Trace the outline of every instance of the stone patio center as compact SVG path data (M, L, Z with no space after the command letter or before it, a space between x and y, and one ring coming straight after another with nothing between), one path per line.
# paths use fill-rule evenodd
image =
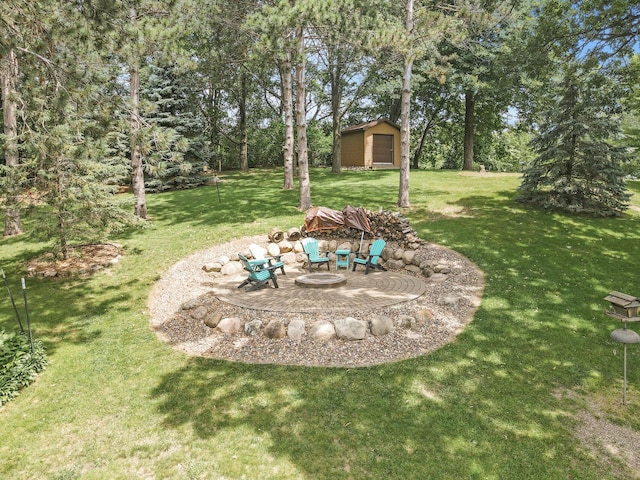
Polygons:
M294 282L296 286L307 288L335 288L346 284L347 280L343 275L328 273L311 273L309 274L301 275L296 278Z
M237 288L239 277L221 279L213 288L213 293L219 300L237 306L257 310L283 312L336 312L352 310L357 311L375 310L387 306L410 301L422 295L426 290L426 284L420 277L394 272L373 272L365 275L363 271L342 271L339 275L327 273L323 274L343 278L345 283L329 288L298 288L299 281L303 276L312 279L322 274L288 268L286 275L278 275L279 289L268 287L249 292Z

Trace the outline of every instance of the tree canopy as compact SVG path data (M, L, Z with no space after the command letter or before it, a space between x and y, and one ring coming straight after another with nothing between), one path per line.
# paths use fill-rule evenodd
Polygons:
M5 0L0 6L0 70L3 120L1 166L6 235L21 233L20 215L29 189L50 201L52 225L66 233L60 244L124 225L127 215L121 214L113 193L118 186L132 185L135 216L146 218L145 193L204 184L212 172L261 166L283 166L283 189L293 189L297 170L300 210L313 205L308 167L329 165L335 174L341 173L341 130L346 126L381 118L400 123L402 134L398 206L409 206L409 168L453 168L525 171L523 192L548 191L549 172L567 169L566 158L556 153L569 134L578 138L571 159L580 159L584 172L597 170L596 178L617 162L623 170L597 182L622 189L606 210L619 211L624 208L624 175L638 175L638 50L639 6L622 0L557 1L407 0L402 2L353 0L338 2L331 0L241 1L231 4L217 0L92 0L69 2ZM589 96L596 78L619 79L623 88L611 89L610 94ZM600 124L570 124L560 111L586 122L592 115ZM581 64L585 75L571 74L565 66ZM87 207L90 198L95 199L95 211ZM608 125L600 119L606 111Z

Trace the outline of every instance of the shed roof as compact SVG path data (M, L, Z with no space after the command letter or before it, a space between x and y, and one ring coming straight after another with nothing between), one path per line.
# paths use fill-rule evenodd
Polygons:
M384 119L379 119L372 121L363 123L351 126L343 129L341 133L348 133L353 132L364 131L383 123L386 123L399 130L401 128L394 123L388 120Z

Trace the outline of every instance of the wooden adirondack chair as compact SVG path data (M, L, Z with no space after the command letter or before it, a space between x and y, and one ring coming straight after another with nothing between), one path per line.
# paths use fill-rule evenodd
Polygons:
M271 257L267 256L267 251L266 249L255 244L249 244L249 250L254 259L248 261L253 265L263 265L267 262L270 267L280 268L283 275L287 275L284 268L284 263L281 259L281 256L279 255Z
M353 267L352 271L355 271L357 265L365 265L365 274L369 274L369 269L379 269L385 271L387 269L377 263L386 243L383 239L376 239L371 246L368 254L357 253L355 258L353 260Z
M249 272L248 276L237 288L243 287L246 285L251 285L248 291L254 290L266 284L270 281L272 282L274 288L278 288L277 280L277 276L275 269L280 267L274 265L270 267L267 263L257 264L252 264L246 257L241 254L238 254L240 260L243 265L245 270Z
M311 238L310 237L303 240L302 243L304 251L308 258L309 264L309 270L311 271L313 265L316 264L320 268L323 264L327 264L327 269L330 270L329 263L328 252L325 252L324 256L320 255L319 250L319 245L317 239Z

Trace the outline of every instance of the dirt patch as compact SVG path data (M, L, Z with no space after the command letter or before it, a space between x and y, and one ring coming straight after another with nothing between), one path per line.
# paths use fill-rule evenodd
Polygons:
M67 259L57 258L51 253L47 253L28 262L27 267L27 271L30 276L36 276L52 278L63 278L88 275L117 263L124 253L123 249L119 244L106 243L104 244L95 244L81 245L72 247Z
M606 471L618 478L640 479L640 453L636 447L640 442L640 433L632 428L616 423L608 418L606 411L612 405L605 405L609 402L603 398L585 398L577 392L568 390L556 392L558 398L567 397L579 402L584 405L575 413L575 423L574 435Z

